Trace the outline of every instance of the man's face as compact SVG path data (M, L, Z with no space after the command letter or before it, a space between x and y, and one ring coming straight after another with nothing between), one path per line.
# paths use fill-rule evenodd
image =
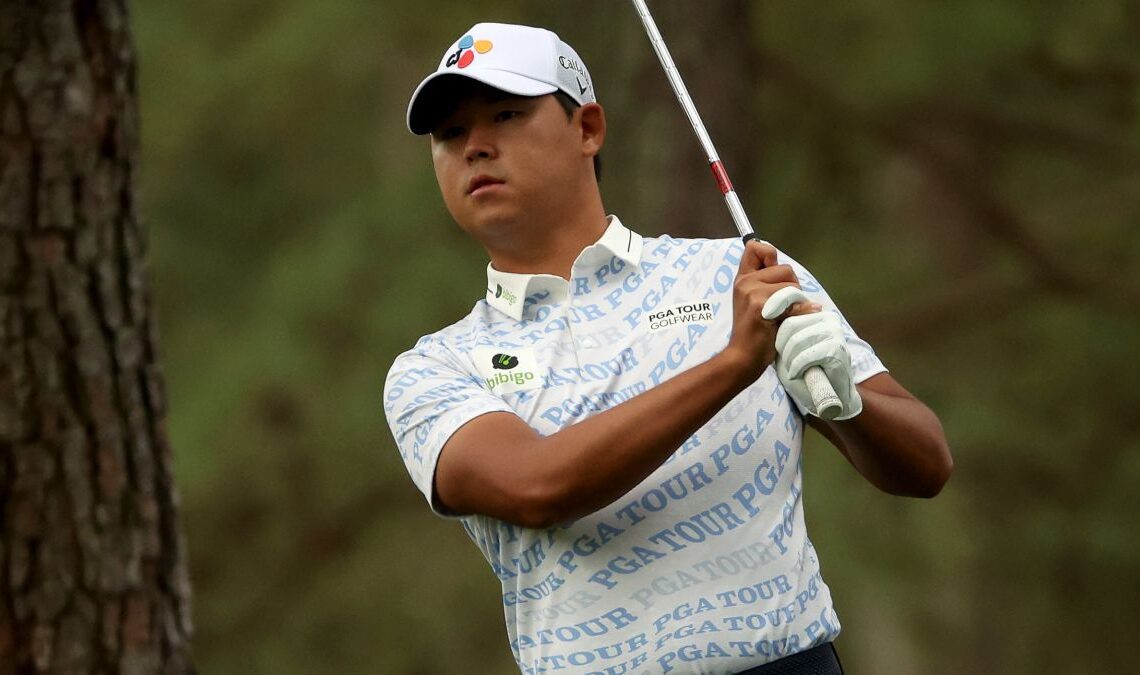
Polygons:
M567 207L580 185L583 164L582 137L577 125L572 122L554 96L518 97L478 84L461 96L453 110L436 125L431 134L433 164L445 204L458 225L488 245L518 232L517 226L543 222L543 217Z

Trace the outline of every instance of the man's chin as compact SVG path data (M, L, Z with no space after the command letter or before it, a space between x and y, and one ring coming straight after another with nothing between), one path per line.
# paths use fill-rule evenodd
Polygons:
M525 224L525 220L520 213L513 209L505 208L488 208L480 208L477 213L473 213L459 222L460 227L473 237L482 242L487 243L514 236L518 229Z

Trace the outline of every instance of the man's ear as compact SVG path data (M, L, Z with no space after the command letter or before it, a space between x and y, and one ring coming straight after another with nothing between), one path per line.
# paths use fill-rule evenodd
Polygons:
M604 144L606 133L606 122L604 110L598 103L586 103L577 110L582 136L582 145L583 155L591 157L597 155Z

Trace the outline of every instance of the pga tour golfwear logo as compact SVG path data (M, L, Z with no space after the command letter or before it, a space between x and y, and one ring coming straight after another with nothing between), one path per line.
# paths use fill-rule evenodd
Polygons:
M669 328L694 323L703 323L711 321L713 317L712 302L696 302L677 305L650 313L645 319L651 333Z
M457 50L449 56L446 62L447 67L451 67L456 66L461 69L468 67L474 60L476 53L481 54L489 52L493 47L493 43L488 40L477 40L471 35L466 35L457 42Z

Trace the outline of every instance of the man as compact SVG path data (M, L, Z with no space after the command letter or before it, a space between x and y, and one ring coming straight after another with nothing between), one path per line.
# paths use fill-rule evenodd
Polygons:
M490 258L487 292L466 318L423 339L395 360L385 385L385 411L407 468L437 514L459 519L500 580L509 642L522 672L642 673L841 672L831 644L840 627L803 521L801 460L804 419L826 436L869 481L890 493L933 497L953 468L946 442L936 416L890 377L870 347L855 335L809 272L764 242L644 239L603 210L595 160L605 140L606 123L588 71L578 54L549 30L484 22L461 35L412 95L407 124L416 135L430 133L432 159L444 201L458 225L484 246ZM802 373L811 365L822 365L843 403L835 422L817 418Z

